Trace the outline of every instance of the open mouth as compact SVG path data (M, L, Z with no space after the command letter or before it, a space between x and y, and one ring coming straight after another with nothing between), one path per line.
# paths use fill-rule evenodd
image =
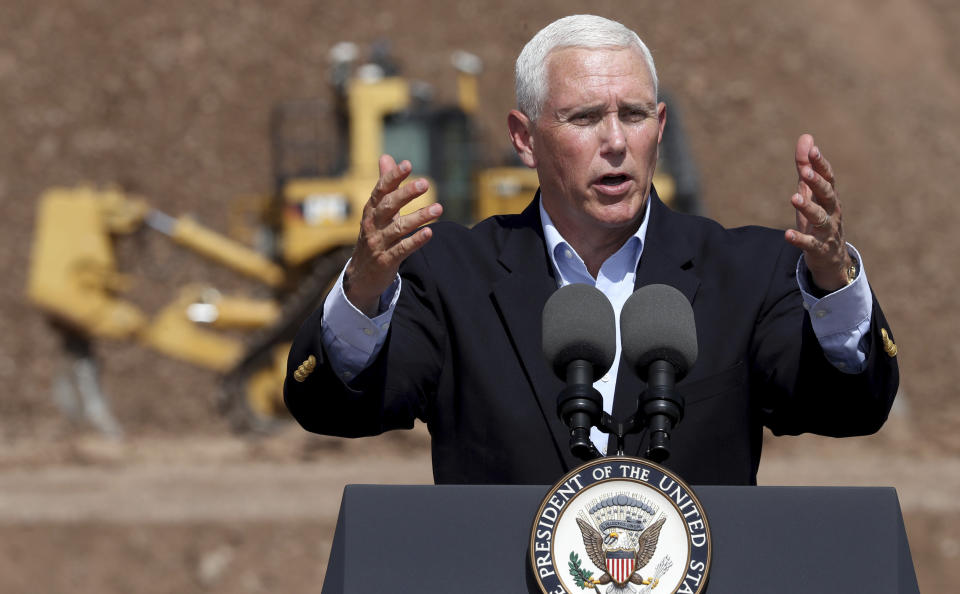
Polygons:
M621 174L616 175L605 175L599 179L597 183L604 186L615 187L620 185L624 183L629 180L628 176Z

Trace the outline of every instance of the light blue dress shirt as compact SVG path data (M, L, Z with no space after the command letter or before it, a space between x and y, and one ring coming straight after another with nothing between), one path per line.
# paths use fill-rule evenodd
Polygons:
M828 360L841 371L851 373L861 372L865 366L867 342L865 338L871 322L872 298L862 260L857 250L848 244L851 255L859 264L857 278L849 285L818 299L811 294L806 282L807 273L803 258L799 258L796 274L803 298L804 308L809 311L813 329ZM557 231L541 201L540 216L549 255L560 287L574 283L592 284L606 295L611 302L616 316L617 348L611 371L593 385L603 397L603 410L611 414L621 353L619 317L623 304L633 292L636 270L642 253L651 210L647 208L641 225L619 250L602 263L596 279L590 274L581 258ZM324 319L321 338L332 368L347 383L374 359L385 341L402 285L399 275L380 299L380 314L371 319L351 304L342 290L343 271L324 303ZM594 427L590 436L601 452L606 453L607 436Z

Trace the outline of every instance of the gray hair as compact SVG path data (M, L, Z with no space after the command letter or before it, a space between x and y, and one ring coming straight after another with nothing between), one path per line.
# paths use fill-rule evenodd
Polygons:
M546 97L547 81L546 61L551 52L559 48L572 47L595 49L606 48L636 48L645 61L651 75L656 96L658 84L653 58L649 50L637 34L618 22L594 15L572 15L555 21L539 31L524 47L517 59L515 70L515 83L518 108L533 121L537 120Z

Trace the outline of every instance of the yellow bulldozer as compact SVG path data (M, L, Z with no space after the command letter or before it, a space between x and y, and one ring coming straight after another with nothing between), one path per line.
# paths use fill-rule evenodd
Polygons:
M457 72L457 105L434 106L423 86L398 75L382 45L370 61L357 66L357 49L351 44L337 44L331 53L337 135L332 159L329 138L316 133L319 119L332 117L323 101L295 101L277 105L271 118L275 187L262 204L259 249L213 231L190 218L170 216L151 207L146 199L117 190L86 187L50 188L39 199L27 295L65 334L67 347L76 359L72 378L54 384L72 383L79 396L72 405L64 395L56 396L64 409L81 412L104 433L121 433L96 382L89 341L101 339L130 340L162 353L218 372L223 377L222 409L238 430L268 431L288 421L281 394L288 345L303 319L316 308L345 262L356 239L362 208L378 179L378 156L385 152L414 163L414 175L431 179L431 190L407 208L413 209L438 200L444 204L444 216L468 224L494 214L521 211L538 187L536 172L515 162L493 167L480 167L472 120L478 106L479 59L458 51L452 60ZM183 287L173 301L151 316L121 295L135 281L118 270L112 242L116 236L148 228L165 234L175 242L272 288L274 298L227 297L209 285ZM686 150L674 107L661 151L661 163L654 181L662 198L680 211L699 211L696 172Z

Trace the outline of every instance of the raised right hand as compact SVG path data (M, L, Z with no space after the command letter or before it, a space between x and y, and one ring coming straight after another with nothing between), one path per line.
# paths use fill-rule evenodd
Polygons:
M411 162L404 160L398 165L390 155L381 155L379 162L380 178L363 210L359 235L351 260L346 269L343 286L346 297L353 305L370 317L377 315L380 296L392 283L403 260L427 243L432 235L432 230L425 227L411 234L413 230L442 214L442 206L437 202L406 215L400 215L399 211L407 204L427 191L429 183L424 179L418 179L401 187L401 183L407 178L412 170Z

